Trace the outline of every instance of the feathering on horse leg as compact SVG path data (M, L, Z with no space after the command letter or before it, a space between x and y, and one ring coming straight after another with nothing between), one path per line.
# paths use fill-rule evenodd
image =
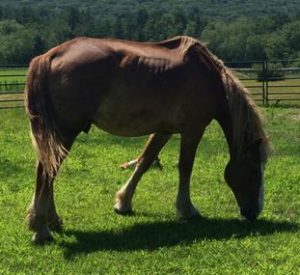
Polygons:
M117 213L122 214L127 214L132 212L132 198L139 181L142 176L148 169L152 163L158 155L160 151L169 139L171 135L165 134L157 134L159 133L150 135L149 139L146 145L143 153L139 159L134 171L132 175L127 182L116 194L115 204L114 208Z
M193 205L190 198L190 179L192 171L194 161L198 145L203 132L197 135L193 135L181 134L181 143L179 163L179 182L178 193L176 201L177 214L179 218L188 218L196 216L200 216L199 212Z

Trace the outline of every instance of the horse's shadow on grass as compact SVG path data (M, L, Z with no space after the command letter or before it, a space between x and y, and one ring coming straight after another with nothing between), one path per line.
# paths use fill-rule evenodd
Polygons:
M253 237L273 234L277 232L296 232L299 228L298 224L285 221L281 222L266 220L259 220L252 223L245 221L234 219L203 219L192 220L188 222L176 221L158 222L138 224L125 228L121 231L116 232L104 231L92 231L66 230L65 234L76 238L76 242L68 242L64 241L59 244L65 249L65 254L66 258L72 258L78 254L85 253L89 253L97 251L125 251L148 250L154 250L163 247L171 247L179 244L184 245L203 240L227 240L233 238L243 238L249 236Z

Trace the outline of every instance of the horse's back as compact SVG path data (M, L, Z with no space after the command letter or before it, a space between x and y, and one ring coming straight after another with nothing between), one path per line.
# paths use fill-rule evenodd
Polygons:
M187 111L190 115L201 112L201 93L197 92L199 81L198 71L193 70L193 60L185 59L185 53L182 49L182 37L155 43L149 43L135 42L112 39L79 38L67 42L47 52L51 59L51 66L48 79L49 83L50 97L53 107L63 124L71 124L82 129L87 128L89 123L94 123L101 128L115 134L134 136L156 132L161 130L173 132L179 132L187 117Z
M65 69L67 70L74 69L82 65L92 64L98 61L104 62L106 60L110 59L112 65L118 66L122 61L122 59L128 56L134 56L143 60L143 59L164 60L169 63L178 63L183 61L183 55L180 46L182 43L182 37L178 37L171 39L155 43L147 42L141 42L113 39L109 39L87 38L83 37L81 38L77 38L64 43L54 48L47 53L52 56L52 70L61 69Z

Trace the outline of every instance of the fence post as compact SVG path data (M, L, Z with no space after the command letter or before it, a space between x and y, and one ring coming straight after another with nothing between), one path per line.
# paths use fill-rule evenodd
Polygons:
M264 107L265 105L266 98L265 83L265 61L263 61L262 63L261 61L262 67L262 80L261 78L262 84L262 102Z
M265 91L265 105L268 106L269 104L269 92L268 77L269 73L268 69L269 71L268 64L269 66L268 61L268 59L267 59L264 61L265 65L264 77Z

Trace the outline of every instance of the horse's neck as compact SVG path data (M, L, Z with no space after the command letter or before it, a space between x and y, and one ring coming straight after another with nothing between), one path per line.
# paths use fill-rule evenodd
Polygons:
M216 119L221 127L225 135L229 150L230 155L230 159L232 159L236 158L238 154L237 149L234 143L233 136L233 124L230 116L229 113L227 114L223 114L217 118Z

